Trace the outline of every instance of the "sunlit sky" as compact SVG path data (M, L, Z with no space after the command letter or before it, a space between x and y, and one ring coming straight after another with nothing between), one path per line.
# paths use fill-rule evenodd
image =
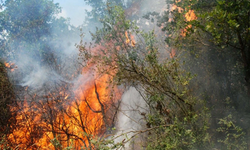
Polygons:
M59 3L59 6L62 7L62 11L59 15L66 18L70 18L70 22L75 26L81 25L83 22L86 14L85 11L86 9L90 10L91 8L91 7L85 4L84 0L54 0L55 3Z

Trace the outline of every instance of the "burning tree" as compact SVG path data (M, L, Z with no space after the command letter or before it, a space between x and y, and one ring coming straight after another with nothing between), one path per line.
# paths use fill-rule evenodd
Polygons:
M19 64L17 69L11 74L14 78L17 100L18 98L17 106L11 108L10 115L16 115L15 121L5 122L11 128L12 132L6 135L6 147L12 148L29 149L60 149L67 147L92 149L93 147L90 141L96 136L101 136L114 125L117 103L119 96L119 90L114 86L110 86L106 83L113 79L107 75L96 74L92 72L93 68L91 67L83 69L76 63L74 55L67 57L58 52L65 51L60 44L64 37L71 37L76 33L76 29L72 26L63 18L56 18L54 15L60 12L60 7L49 0L29 1L30 0L18 1L6 1L2 4L5 9L1 12L1 31L7 40L1 46L1 50L6 51L8 58L12 58ZM117 95L113 94L110 90L116 91ZM9 106L5 108L9 112ZM84 71L84 75L79 74ZM8 129L3 126L3 130Z
M149 137L143 140L147 142L147 148L156 148L160 149L168 147L175 148L182 148L187 147L191 148L199 145L208 144L203 140L206 136L208 117L202 100L198 100L189 94L189 82L192 78L191 74L186 72L180 68L180 64L177 58L170 58L170 56L164 60L159 59L159 48L161 45L157 41L153 31L146 33L141 31L134 23L127 20L123 10L118 6L110 7L108 4L107 12L107 16L102 20L103 28L98 30L93 36L97 44L103 46L92 49L89 49L82 44L79 47L83 56L89 61L89 65L93 64L97 64L97 71L102 74L108 74L112 72L113 79L112 82L116 85L123 85L126 87L135 87L142 97L147 105L148 112L141 112L141 115L144 116L146 122L145 125L147 127L140 130L130 132L135 133L129 138L116 143L113 147L122 146L138 135L144 133ZM163 145L159 144L163 141ZM178 141L177 144L173 141Z
M117 96L110 96L111 91L106 82L108 78L107 76L103 76L99 80L91 81L80 86L74 93L70 93L67 89L69 85L64 85L64 87L58 87L58 91L50 92L43 95L30 94L28 88L25 94L25 99L18 102L18 107L12 108L17 114L15 128L12 133L8 135L9 146L13 148L42 149L60 149L64 147L71 147L77 149L85 148L90 149L94 148L90 141L96 136L103 136L114 124L117 104ZM119 91L115 92L119 94Z

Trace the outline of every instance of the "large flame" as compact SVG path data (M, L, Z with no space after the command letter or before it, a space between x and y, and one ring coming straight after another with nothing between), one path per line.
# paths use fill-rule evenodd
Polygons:
M17 119L16 127L13 132L13 133L8 136L8 140L10 141L12 148L23 149L56 149L62 147L67 147L71 146L75 149L80 149L83 147L89 147L90 141L93 137L104 134L108 126L110 126L111 121L106 115L112 105L109 105L113 99L110 97L111 91L107 83L110 79L110 75L104 75L96 79L92 79L78 87L73 94L67 92L65 88L61 88L59 93L52 93L45 97L38 97L35 95L31 97L34 99L42 98L38 101L27 102L27 100L20 102L18 108L13 108L13 111L17 112L16 121Z
M73 149L92 148L91 140L96 137L104 135L108 128L114 125L114 115L117 110L116 105L117 100L120 99L121 95L117 87L110 87L109 83L112 79L113 74L115 73L115 69L107 74L97 74L94 70L98 67L91 63L82 69L83 75L77 82L77 87L73 92L69 91L75 85L66 85L59 87L56 91L50 92L44 96L31 95L27 94L24 101L19 102L19 106L11 110L17 114L15 126L13 126L13 132L8 135L7 139L11 148L16 149L25 149L29 150L34 149L61 149L65 147L72 147ZM133 47L136 45L134 37L131 33L125 31L125 43ZM100 52L96 49L91 51L92 54L97 54ZM115 61L112 66L116 66ZM111 41L111 47L114 46ZM101 46L97 47L102 48Z

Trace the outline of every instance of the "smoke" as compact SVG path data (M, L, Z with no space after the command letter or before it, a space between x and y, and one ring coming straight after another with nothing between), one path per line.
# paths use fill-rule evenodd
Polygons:
M12 76L16 82L16 84L27 87L31 89L36 91L43 88L44 85L47 85L51 87L53 83L59 83L62 81L66 82L70 82L70 75L74 74L75 71L77 71L77 65L78 51L72 43L78 42L80 38L74 38L67 37L71 40L69 40L65 37L57 41L42 43L49 47L49 50L45 52L43 56L39 55L43 49L39 49L40 47L36 46L41 44L40 42L35 44L30 45L31 44L26 43L24 48L15 50L14 58L11 57L7 60L12 62L19 68L12 72L10 72L10 76ZM35 45L35 48L26 48L28 47L32 47Z
M138 91L134 87L130 87L122 96L121 103L119 111L117 118L116 128L116 132L115 137L117 137L114 142L119 143L123 142L125 144L124 147L125 150L134 149L142 149L146 146L145 140L148 133L139 133L146 129L145 115L149 113L149 109L146 102ZM140 29L146 32L154 30L158 41L160 59L164 59L169 56L169 53L164 42L163 34L160 29L156 24L156 20L151 22L151 21L142 17L149 12L155 12L160 14L163 13L166 8L166 2L163 0L157 0L153 2L149 0L139 1L139 4L135 3L128 9L124 12L129 15L128 18L132 20L135 20Z
M147 105L145 101L136 89L132 87L130 87L123 95L122 97L121 104L119 111L118 118L116 126L116 136L120 137L116 139L115 138L115 143L128 140L129 139L133 136L139 133L144 127L145 129L145 119L143 114L146 114L148 111ZM129 142L125 144L125 149L131 149L132 146L133 148L134 149L139 149L143 144L143 136L144 135L140 134L136 138ZM123 134L125 135L121 136L118 135L121 135ZM137 148L134 147L136 146Z
M72 7L67 7L69 10L62 9L62 13L52 22L48 33L43 35L38 41L32 42L24 40L13 43L10 43L9 47L13 54L12 57L7 57L8 60L14 63L19 68L14 71L9 73L17 85L24 87L28 87L31 91L38 94L37 92L44 94L43 88L45 87L51 90L55 89L58 84L65 83L70 83L74 84L74 87L73 91L82 85L93 79L93 72L91 72L80 74L79 68L82 68L78 61L79 53L74 43L79 43L80 39L80 28L74 27L82 24L84 16L84 9L89 9L89 7L83 6L76 8L77 4L71 1ZM135 133L134 132L142 130L145 128L144 115L148 111L146 103L135 88L131 87L122 96L122 101L118 115L118 119L116 123L117 131L116 135L120 135L124 133L128 133L127 136L122 136L114 142L120 142L128 137L132 137ZM153 11L162 12L162 7L165 7L165 0L157 0L152 3L150 0L140 1L132 7L131 11L132 17L141 18L145 13ZM145 19L141 19L136 22L140 28L147 31L158 28L156 24ZM143 144L143 135L140 136L125 145L125 149L138 149ZM69 25L71 24L69 20L62 18L59 16L67 17L71 17L73 25ZM85 26L85 30L93 29L94 27L90 25L90 27ZM69 3L63 2L64 7ZM133 144L133 142L140 142L141 145L137 143ZM86 37L86 39L90 39L90 37ZM161 47L161 49L165 49L165 47ZM74 17L70 16L74 14Z
M35 11L30 14L45 20L42 25L35 22L35 26L29 23L25 27L26 23L22 21L20 27L13 26L20 30L16 37L8 41L8 53L5 59L9 62L13 62L18 68L14 71L9 73L9 75L15 83L17 85L24 87L29 87L30 90L35 92L42 91L44 86L48 87L52 90L58 84L64 82L69 83L73 82L75 75L79 68L78 55L78 50L74 44L79 43L80 39L80 29L71 24L69 19L66 19L59 16L46 17L40 16L47 11L44 7L45 4L38 2L31 2L42 8L39 12ZM24 3L17 8L21 11L19 14L11 14L13 18L17 17L17 21L21 20L21 22L23 18L31 18L27 21L32 22L34 16L25 17L28 13L28 9L33 9L29 7L28 2L22 2ZM81 16L76 16L73 18L81 20L85 18ZM63 11L70 11L63 8ZM31 35L26 35L26 31ZM86 12L83 8L82 13ZM15 34L15 31L10 31ZM12 21L16 24L15 20Z

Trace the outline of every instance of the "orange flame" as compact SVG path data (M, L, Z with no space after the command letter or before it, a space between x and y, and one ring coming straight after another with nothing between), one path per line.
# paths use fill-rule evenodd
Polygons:
M23 101L25 102L19 103L19 106L22 106L22 110L17 112L16 122L17 120L16 126L17 126L14 130L12 134L10 134L8 138L13 145L14 147L12 148L25 149L32 149L36 148L41 147L44 143L41 132L44 132L42 127L46 127L44 126L44 122L41 122L41 113L39 113L37 109L36 111L37 106L35 105L34 104L34 109L31 109L30 106L27 101ZM45 144L44 148L48 148L52 147L52 144L47 141L46 142L46 146ZM48 134L47 136L51 137L51 134L46 133L42 133L45 135Z
M187 22L194 20L198 19L197 18L196 14L193 12L195 11L190 9L184 16ZM184 9L173 4L171 8L171 11L175 10L176 8L180 14ZM186 35L187 29L192 28L192 25L188 25L186 28L181 31L181 34L184 38ZM176 0L176 2L181 2L181 0ZM172 18L170 18L169 21L172 21Z
M197 18L197 17L194 12L194 10L190 10L184 15L187 22L194 20L198 19ZM181 35L184 37L186 36L186 33L189 28L192 28L192 25L187 25L189 26L185 26L187 27L181 31Z
M133 47L137 44L136 43L134 39L134 36L132 35L131 34L129 39L128 33L129 32L125 31L126 43L127 44L131 44L132 48Z
M190 21L198 19L197 18L197 17L194 12L194 10L189 10L185 15L186 21Z
M75 100L70 99L71 95L62 89L59 93L60 97L56 97L56 93L53 93L45 98L48 100L41 100L38 102L29 102L25 101L18 104L21 109L15 108L18 113L16 119L17 120L16 127L8 137L8 139L12 145L13 148L26 149L57 149L54 142L58 141L61 147L65 147L72 146L76 149L81 149L81 147L93 146L89 144L91 138L99 135L103 135L107 128L111 122L106 115L111 108L110 104L112 100L110 97L111 92L112 92L107 83L110 79L109 75L105 75L94 81L93 79L83 84L74 92L75 96ZM32 98L37 99L36 94ZM61 97L60 102L57 99ZM116 99L120 98L118 95ZM116 89L115 92L119 92Z
M12 73L16 68L18 67L13 63L9 62L10 63L4 62L5 67L10 69Z
M99 75L95 74L93 75L92 70L96 68L95 64L90 64L81 71L90 78L87 82L87 78L78 81L82 84L72 93L66 91L67 87L62 87L56 92L43 97L35 95L31 98L28 98L23 102L18 103L20 108L13 108L13 111L17 111L17 118L16 126L13 131L8 137L12 148L27 149L27 150L36 149L60 149L63 147L67 147L71 146L75 149L93 147L90 142L93 137L103 135L109 126L113 123L111 118L107 117L115 113L113 104L121 97L120 91L115 87L110 88L108 82L112 79L112 75L115 71L110 73L111 75ZM125 34L126 39L125 43L134 47L136 43L133 36L126 31ZM26 102L31 99L36 99L36 102ZM92 54L99 53L95 49ZM112 66L117 66L114 61ZM28 86L26 90L28 93ZM112 94L117 94L113 96Z
M172 4L170 11L172 11L176 9L177 9L180 14L183 10L183 8L179 7L174 4ZM181 0L176 0L176 3L181 2Z
M175 49L171 49L170 54L170 58L174 58L176 54L176 50Z

